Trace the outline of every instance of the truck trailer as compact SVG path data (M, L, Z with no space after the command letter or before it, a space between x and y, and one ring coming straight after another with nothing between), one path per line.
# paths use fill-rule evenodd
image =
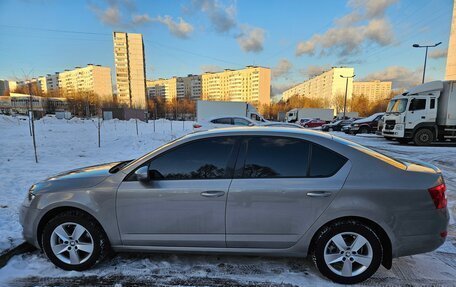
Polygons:
M406 92L391 99L388 105L384 118L384 126L382 132L383 136L388 139L395 139L400 143L405 144L412 141L417 145L428 145L436 141L456 141L456 81L433 81L415 87Z
M267 122L258 112L254 106L246 102L239 102L217 101L212 101L198 100L196 109L197 113L197 121L200 122L209 121L211 118L225 116L238 116L247 117L255 121L260 122Z

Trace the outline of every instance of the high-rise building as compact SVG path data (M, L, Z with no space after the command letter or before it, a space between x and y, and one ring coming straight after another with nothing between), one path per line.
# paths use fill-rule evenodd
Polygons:
M453 13L452 20L451 29L448 48L447 53L446 72L445 79L448 80L456 80L456 4L454 0L453 7Z
M336 109L340 108L338 104L339 99L345 95L347 79L341 77L341 76L348 77L354 75L354 68L346 67L334 67L289 89L283 92L282 96L282 100L287 100L293 96L303 96L312 99L317 99L322 100L326 108L332 108ZM347 99L351 99L353 88L353 78L349 78L347 88Z
M238 70L233 70L227 69L221 72L209 72L202 74L201 78L202 82L202 94L201 98L204 100L231 101L243 101L248 102L258 107L270 104L270 93L271 71L269 68L254 66L247 66L246 68Z
M146 87L145 64L145 57L143 39L141 34L118 32L113 32L115 66L116 70L116 78L117 100L119 104L133 108L146 109L147 105L146 100Z
M2 96L7 92L9 91L9 81L7 80L0 80L0 96Z
M352 91L353 96L364 96L371 102L387 98L391 94L392 86L392 81L382 81L376 80L374 81L354 81L353 84L353 93Z
M175 99L182 99L187 98L193 100L197 100L201 98L201 75L191 75L191 74L185 77L175 77L167 79L148 80L146 83L147 87L147 93L149 98L151 98L159 96L164 97L167 101Z
M70 97L83 92L92 93L100 97L101 100L106 101L112 101L112 92L111 69L108 67L90 64L85 67L77 67L72 70L66 70L63 72L58 73L57 80L58 78L58 89L61 96ZM55 80L50 78L50 82ZM46 86L48 82L46 79Z

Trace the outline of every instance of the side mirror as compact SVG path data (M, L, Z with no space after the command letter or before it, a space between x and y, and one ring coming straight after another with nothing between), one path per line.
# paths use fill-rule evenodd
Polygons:
M141 167L135 171L135 174L138 180L139 181L145 183L149 182L150 181L149 172L149 167L147 166L143 166Z

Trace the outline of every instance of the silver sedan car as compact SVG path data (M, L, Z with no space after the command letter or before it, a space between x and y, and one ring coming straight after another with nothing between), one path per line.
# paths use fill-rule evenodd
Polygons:
M32 186L22 206L20 218L25 239L42 250L55 265L66 270L85 270L102 260L109 251L232 253L311 257L323 275L336 282L348 284L360 282L374 274L381 264L388 268L392 267L392 258L436 250L445 241L449 218L444 180L439 169L434 166L420 162L393 159L357 144L320 132L290 128L251 127L212 130L190 134L164 145L136 160L112 163L78 169L56 175Z

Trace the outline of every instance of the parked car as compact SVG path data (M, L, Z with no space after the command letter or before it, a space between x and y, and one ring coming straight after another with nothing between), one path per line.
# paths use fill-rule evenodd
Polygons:
M356 119L349 119L345 120L340 120L327 124L322 125L322 131L341 131L342 127L348 125L349 125Z
M254 121L247 117L235 116L225 116L223 117L219 117L213 118L206 122L204 121L197 123L194 124L193 127L196 130L206 130L210 129L227 127L238 126L253 126L258 124Z
M384 115L383 111L382 113L376 113L368 117L354 121L350 126L350 128L349 133L354 135L359 134L371 133L376 132L378 127L378 123L383 115Z
M299 120L298 124L302 126L304 126L304 124L312 120L312 118L303 118Z
M346 125L341 127L341 132L343 132L347 134L351 133L350 132L351 124Z
M430 164L396 160L360 145L337 137L310 130L255 127L240 127L192 133L168 143L133 161L117 162L77 169L59 174L37 183L31 187L20 209L20 221L26 241L43 250L49 260L62 269L82 271L89 268L106 257L110 249L117 252L181 252L266 254L304 256L310 255L322 274L335 282L353 284L367 279L376 272L380 265L391 268L393 258L432 251L443 244L447 235L449 216L444 180L439 169Z
M278 122L267 122L269 123L261 124L261 126L274 127L279 127L296 128L303 128L302 126L294 123Z
M301 125L306 128L311 128L320 127L325 124L326 124L326 122L322 120L316 119L312 119Z

